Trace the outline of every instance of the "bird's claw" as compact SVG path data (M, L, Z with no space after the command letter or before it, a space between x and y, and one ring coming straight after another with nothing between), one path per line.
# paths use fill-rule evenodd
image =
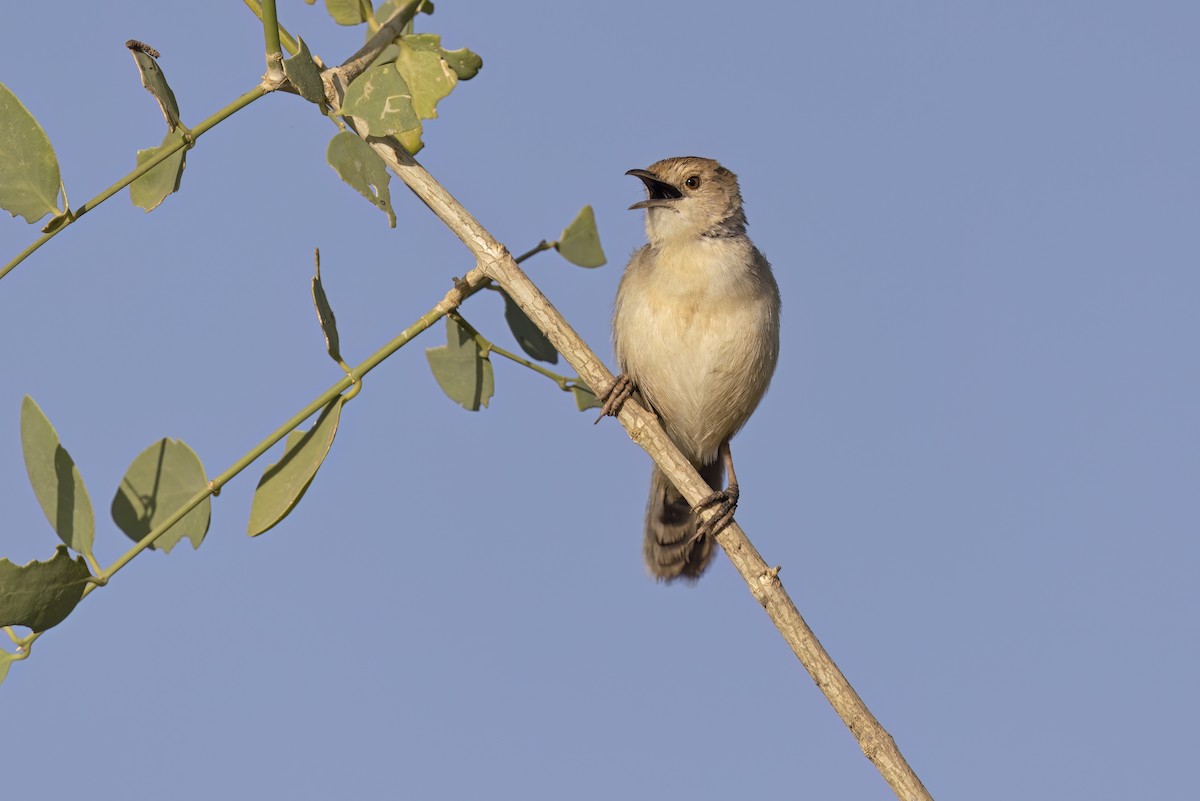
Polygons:
M599 415L593 423L597 424L606 416L617 416L625 402L632 396L634 389L633 381L625 372L616 377L610 386L596 397L603 403Z
M713 509L714 513L707 519L699 522L696 531L696 539L719 534L732 520L740 495L738 485L731 482L726 489L712 492L693 507L692 512L697 514L705 509Z

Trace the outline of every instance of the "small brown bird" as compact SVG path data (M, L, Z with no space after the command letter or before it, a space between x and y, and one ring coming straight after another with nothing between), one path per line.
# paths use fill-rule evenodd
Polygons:
M728 442L751 416L767 389L778 360L781 298L769 264L749 239L736 175L715 161L696 157L675 157L626 173L642 180L649 196L629 209L645 209L648 243L634 253L619 284L613 320L614 346L621 374L605 394L603 414L616 414L635 388L647 405L659 416L667 433L715 491L693 510L656 466L653 471L645 527L644 556L648 570L660 580L698 579L713 556L712 537L731 521L739 494ZM713 506L717 511L707 524L700 524L696 511ZM725 467L729 472L729 486L721 491Z

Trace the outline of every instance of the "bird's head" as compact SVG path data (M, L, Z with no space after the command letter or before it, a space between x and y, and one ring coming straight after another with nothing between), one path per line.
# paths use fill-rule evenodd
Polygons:
M648 197L630 206L630 210L645 209L647 216L646 226L649 239L656 244L679 238L739 236L745 233L746 222L736 175L713 160L696 157L673 157L656 162L645 169L634 169L626 172L644 181Z

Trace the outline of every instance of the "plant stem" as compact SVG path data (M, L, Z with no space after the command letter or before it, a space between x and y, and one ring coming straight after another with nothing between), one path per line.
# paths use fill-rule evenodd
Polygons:
M299 45L297 41L283 26L279 26L277 20L274 28L277 32L276 37L289 54L295 56L299 51ZM256 0L244 0L245 5L261 20L265 21L266 12L263 5ZM274 7L274 2L272 2L272 14ZM276 44L277 51L280 44Z
M532 249L514 259L519 264L535 254L554 248L555 243L550 243L543 239L539 244Z
M140 165L96 196L71 212L71 217L58 228L43 235L20 253L0 270L1 280L17 266L55 236L68 228L84 215L129 185L181 149L190 148L199 137L225 119L266 94L270 91L265 85L259 84L191 129L190 136L164 148L152 158Z
M281 51L280 36L275 0L263 0L261 19L263 24L266 55L267 75L269 79L278 81L283 79L282 64L283 59Z
M565 391L570 389L569 382L578 382L579 378L565 376L556 373L497 345L485 337L466 320L459 312L455 311L449 315L470 334L484 352L485 359L488 354L494 353L526 367L554 381L559 388Z
M306 420L348 389L353 388L352 395L361 389L363 377L394 353L485 286L489 280L478 266L455 283L455 287L446 294L441 301L420 317L411 325L350 371L346 375L282 424L266 438L190 498L168 518L149 532L131 548L95 577L96 581L85 587L81 598L86 597L99 586L103 586L118 572L137 556L148 548L182 518L207 498L218 493L221 488ZM13 639L28 647L45 632L36 632L21 640Z

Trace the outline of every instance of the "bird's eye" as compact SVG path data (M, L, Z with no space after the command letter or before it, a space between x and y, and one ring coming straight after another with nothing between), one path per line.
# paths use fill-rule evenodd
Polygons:
M699 188L701 184L701 180L699 176L691 176L685 180L685 186L690 189L694 190Z

